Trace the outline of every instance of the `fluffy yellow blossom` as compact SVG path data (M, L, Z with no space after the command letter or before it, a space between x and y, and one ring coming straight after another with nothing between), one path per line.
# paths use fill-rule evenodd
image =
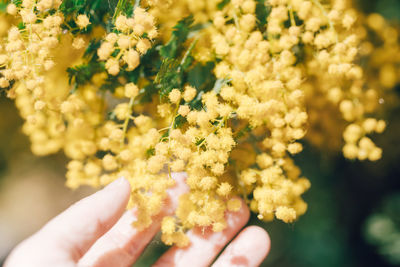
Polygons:
M186 86L184 91L183 96L184 100L187 102L191 101L196 95L196 89L190 86Z
M181 116L185 117L190 111L190 110L189 106L183 105L181 105L178 110L178 112Z
M138 87L133 83L130 83L126 84L124 89L124 93L127 98L134 98L138 95L139 91Z
M162 232L166 234L166 235L170 235L176 232L176 222L174 218L172 217L164 217L162 221L161 228Z
M150 40L155 37L154 34L149 34L147 39L141 36L145 33L148 33L156 31L154 18L142 8L138 7L134 12L133 17L129 18L124 15L120 15L116 18L115 27L119 30L119 34L113 33L109 33L97 51L100 60L106 60L106 68L108 73L115 76L119 73L119 65L126 65L126 69L130 71L134 70L140 63L140 54L145 54L152 45ZM118 55L112 57L112 53L117 49L119 49Z
M15 15L16 15L18 10L17 9L16 5L12 3L11 3L7 5L7 10L6 8L7 13L14 16Z
M78 26L78 27L82 29L87 27L90 23L89 18L84 14L80 14L82 15L78 15L78 17L76 19L76 23Z
M168 97L172 104L173 103L178 103L180 101L181 97L181 93L178 89L174 89L169 93Z
M79 50L80 49L84 48L85 44L85 40L84 42L83 38L79 37L75 38L74 39L72 45L72 47Z
M294 209L285 207L283 206L281 206L277 208L275 213L277 218L282 220L283 221L288 223L293 222L296 218L296 212Z

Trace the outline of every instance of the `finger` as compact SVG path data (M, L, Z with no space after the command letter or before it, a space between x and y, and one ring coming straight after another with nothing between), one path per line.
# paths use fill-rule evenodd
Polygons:
M187 176L183 173L173 173L173 177L176 181L176 185L172 188L168 190L168 196L164 203L161 213L153 219L151 226L142 231L139 231L131 225L136 220L135 211L127 211L117 223L103 236L93 245L80 261L78 266L112 266L116 267L121 266L129 266L136 261L146 246L152 239L157 232L159 231L162 217L172 214L177 206L179 194L180 195L188 190L188 189L184 181Z
M43 239L49 239L54 240L55 246L59 247L69 254L72 260L77 262L97 239L110 229L118 220L122 215L126 207L130 194L130 186L128 181L123 178L119 178L102 190L76 203L48 223L38 234Z
M212 266L213 267L222 267L229 266L233 267L238 266L255 267L260 265L265 258L269 252L270 248L270 239L267 233L263 228L256 226L249 226L242 231L228 246Z
M250 213L248 208L242 201L241 209L237 212L227 212L226 214L227 228L220 232L214 232L209 228L195 228L189 231L187 234L190 240L190 245L185 248L174 247L170 249L158 260L154 266L158 267L171 266L177 267L182 266L189 266L196 267L209 266L217 255L224 247L248 221Z

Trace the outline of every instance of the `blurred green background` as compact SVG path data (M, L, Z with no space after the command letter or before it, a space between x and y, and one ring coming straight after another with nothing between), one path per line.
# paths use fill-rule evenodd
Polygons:
M400 266L400 125L400 107L387 114L388 127L385 133L375 137L377 144L382 147L384 152L382 160L375 162L352 162L339 155L332 156L316 150L305 144L305 151L295 158L305 176L311 180L312 188L303 196L310 207L306 214L293 224L286 224L276 221L269 223L261 223L253 216L248 224L259 224L269 232L272 242L272 246L270 254L262 266L291 266L295 267L312 266ZM33 156L29 149L29 140L21 132L22 121L12 102L2 96L0 103L0 265L13 246L37 230L49 219L77 200L93 192L92 188L81 188L75 191L68 190L64 185L65 164L66 160L61 154L40 158ZM400 0L376 0L372 1L358 0L359 5L366 13L377 12L392 20L400 22ZM167 248L159 241L154 239L136 266L149 266ZM400 84L395 89L400 96Z

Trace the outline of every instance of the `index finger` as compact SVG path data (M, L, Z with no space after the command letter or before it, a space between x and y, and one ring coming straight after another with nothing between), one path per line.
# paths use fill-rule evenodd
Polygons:
M185 183L186 174L182 173L173 173L172 176L176 182L175 186L167 190L168 196L164 201L162 211L153 220L152 224L147 228L139 232L132 224L136 219L136 211L127 211L117 223L91 247L87 253L82 257L77 266L89 266L93 267L98 266L111 266L115 267L124 266L129 266L136 261L146 246L156 234L159 231L162 217L173 214L174 211L178 204L178 197L189 189Z
M82 257L95 241L111 228L118 220L125 210L130 194L130 186L128 181L123 178L119 178L102 190L79 201L45 225L37 234L41 238L49 240L69 254L72 260L76 262Z

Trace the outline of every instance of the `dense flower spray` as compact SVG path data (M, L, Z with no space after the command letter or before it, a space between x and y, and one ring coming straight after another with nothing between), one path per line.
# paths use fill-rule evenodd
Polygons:
M310 186L308 179L303 176L291 157L303 150L301 139L324 149L342 149L345 158L376 161L381 157L382 151L370 138L371 134L384 132L386 122L377 117L385 99L391 96L390 89L398 82L400 58L398 30L377 14L362 15L346 0L321 1L317 0L175 0L119 1L115 7L103 0L40 0L25 0L9 3L6 8L7 15L2 15L4 31L0 57L0 86L16 103L25 122L23 130L30 138L34 154L45 155L62 150L71 159L67 166L67 185L73 189L81 185L104 186L122 175L130 181L132 190L129 208L137 207L139 217L133 226L143 229L152 224L152 217L159 213L168 188L174 185L171 172L186 172L189 192L181 196L175 215L163 218L162 239L167 244L187 245L186 230L195 226L210 227L215 231L222 231L226 225L224 214L226 210L239 210L241 203L236 197L241 196L261 220L271 220L276 218L288 223L294 221L308 209L301 196Z

